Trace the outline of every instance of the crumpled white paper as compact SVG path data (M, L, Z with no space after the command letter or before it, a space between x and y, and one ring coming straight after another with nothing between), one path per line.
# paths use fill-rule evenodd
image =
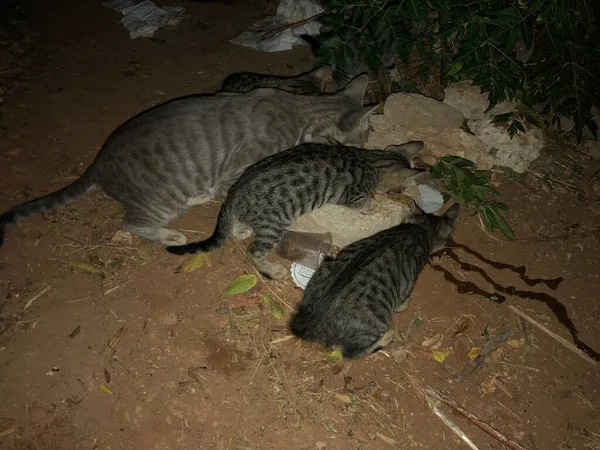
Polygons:
M297 27L284 30L271 37L263 39L264 34L274 29L312 17L319 14L324 11L314 0L281 0L275 16L268 17L254 24L250 30L242 32L242 33L229 41L233 43L267 52L273 52L289 50L295 45L304 45L306 44L299 36L303 34L318 35L320 31L320 24L315 21L310 22Z
M132 40L138 37L152 37L157 29L165 25L172 26L176 26L185 18L184 14L185 8L180 6L174 7L167 6L163 7L159 7L149 0L111 0L103 2L103 5L119 12L123 15L121 21L126 28L130 31L129 35Z
M419 197L415 199L415 203L426 213L432 213L436 211L442 207L444 202L442 194L438 191L434 189L427 185L420 184L418 185Z

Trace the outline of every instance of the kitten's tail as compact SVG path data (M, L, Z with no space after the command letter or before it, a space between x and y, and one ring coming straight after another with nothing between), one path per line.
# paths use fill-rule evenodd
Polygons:
M47 195L16 206L3 213L0 217L0 247L2 247L6 231L17 222L32 215L53 210L59 207L63 206L94 188L96 186L96 182L89 172L85 172L82 176L69 185L57 191Z
M201 253L209 252L224 245L226 242L233 229L234 219L229 212L229 210L223 206L220 211L215 230L209 238L203 241L189 243L189 244L177 246L167 246L166 251L170 253L179 255Z

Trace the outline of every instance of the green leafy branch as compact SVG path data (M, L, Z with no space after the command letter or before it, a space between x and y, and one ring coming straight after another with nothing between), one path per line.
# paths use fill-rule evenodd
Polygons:
M430 172L432 178L441 180L444 185L444 200L446 201L452 198L469 206L473 215L479 215L485 228L489 232L499 229L510 239L514 239L514 233L502 215L502 211L506 212L509 209L507 205L495 200L499 195L499 191L490 186L491 176L490 171L478 170L473 162L457 156L447 156L438 158L438 162L431 167Z

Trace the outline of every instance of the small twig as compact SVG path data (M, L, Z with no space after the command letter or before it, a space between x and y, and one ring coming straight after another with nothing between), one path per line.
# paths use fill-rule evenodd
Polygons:
M513 330L508 330L491 339L484 344L479 354L471 364L466 367L457 374L449 378L449 383L459 383L464 381L478 368L482 365L486 357L501 344L513 336Z
M507 410L510 414L511 415L519 420L519 421L524 422L525 422L525 419L522 417L515 411L514 410L503 403L501 401L497 400L497 403L502 407Z
M513 239L513 241L524 242L544 242L556 240L564 240L578 238L582 238L586 237L600 234L600 229L596 227L596 229L578 233L564 234L544 237L530 238Z
M453 400L437 391L429 386L425 390L426 394L431 396L442 402L467 419L481 429L512 450L525 450L524 448L501 433L475 415L466 410Z
M34 301L41 297L43 295L51 289L52 285L47 285L47 286L36 293L26 304L23 309L24 311L30 307Z
M458 436L473 450L478 450L478 447L467 437L465 433L461 430L445 415L439 410L433 401L428 393L424 393L428 406L431 408L435 415L439 417L442 421L445 424Z
M505 361L491 359L490 362L492 363L504 365L512 367L530 371L535 372L540 372L540 369L533 367L517 363L513 363Z
M513 305L509 305L509 307L512 311L540 329L556 340L567 348L572 351L591 364L596 365L596 361L589 356L573 344L562 337L551 331L543 325L538 322Z
M254 371L248 384L249 387L252 383L255 377L257 372L261 365L268 351L269 350L265 347L264 351Z
M290 23L274 29L266 32L261 36L260 40L268 39L285 30L298 27L306 24L312 22L322 15L324 13L320 13L305 19L296 22Z
M116 333L113 337L108 343L106 348L103 353L102 358L103 361L111 350L115 353L115 347L121 339L127 329L127 327L121 327Z

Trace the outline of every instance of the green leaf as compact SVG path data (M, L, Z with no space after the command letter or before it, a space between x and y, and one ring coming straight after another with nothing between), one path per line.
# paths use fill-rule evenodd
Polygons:
M329 363L334 363L343 359L343 355L342 354L341 349L337 349L326 355L326 361Z
M446 76L449 77L454 77L457 73L461 71L463 67L463 64L460 62L456 62L450 67L446 73Z
M253 274L244 274L239 277L230 283L230 284L223 292L222 296L227 296L239 294L243 293L249 290L255 286L257 282L257 276Z
M207 260L208 256L204 253L199 253L189 256L175 271L175 273L189 273L194 271L202 267Z
M69 260L69 265L74 268L77 268L82 270L93 274L97 274L102 273L102 270L101 270L92 264L86 261L76 260Z
M283 309L279 304L279 303L272 300L271 297L263 293L259 293L259 297L260 297L262 301L264 306L271 315L277 319L282 319L285 317L285 313Z

